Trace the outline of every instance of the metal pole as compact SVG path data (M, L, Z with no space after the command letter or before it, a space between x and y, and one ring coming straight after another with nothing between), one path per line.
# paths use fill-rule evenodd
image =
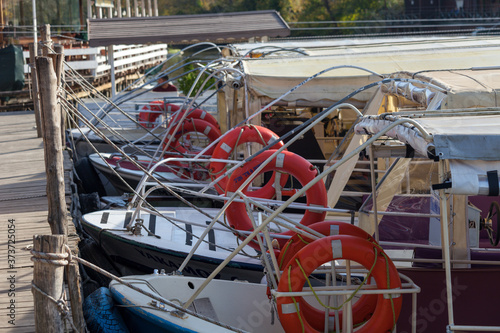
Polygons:
M116 90L115 73L114 54L114 49L113 45L109 45L111 46L108 46L108 62L110 66L111 84L111 95L113 99L116 95Z
M377 206L377 193L375 169L374 160L373 145L370 145L369 151L370 157L370 173L372 192L372 200L373 204L372 206L374 214L374 221L375 239L378 243L379 239L378 221Z
M37 23L36 4L36 0L32 0L32 5L33 27L33 31L34 29L33 35L34 49L34 53L36 56L37 52Z
M449 325L454 325L452 290L451 270L450 245L449 232L448 219L449 221L448 212L449 206L445 191L443 189L439 190L441 217L442 246L443 252L443 256L445 267L446 288L447 292L448 317ZM445 161L440 159L439 164L439 178L441 183L445 181L446 176L445 169Z

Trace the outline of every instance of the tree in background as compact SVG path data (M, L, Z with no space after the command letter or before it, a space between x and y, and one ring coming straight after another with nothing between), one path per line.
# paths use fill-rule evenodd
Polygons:
M264 10L273 9L281 13L285 20L289 20L286 14L290 12L290 2L295 0L186 0L182 1L164 0L158 0L159 11L159 15L180 15L193 14L210 13L233 12Z
M209 13L232 12L263 10L273 9L279 12L286 21L291 22L341 21L378 20L382 20L400 17L404 11L404 0L186 0L182 1L164 0L159 0L159 5L160 15L175 15Z

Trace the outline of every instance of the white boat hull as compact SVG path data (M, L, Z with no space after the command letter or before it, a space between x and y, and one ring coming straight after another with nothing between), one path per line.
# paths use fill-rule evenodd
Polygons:
M272 322L271 304L266 294L267 285L237 281L212 280L188 309L226 325L250 332L284 332L276 316L273 325ZM175 309L166 305L115 281L110 284L111 292L116 302L124 306L126 313L124 318L132 332L232 332L233 331L213 323L188 314L181 318L175 314ZM141 276L127 276L124 280L150 293L156 294L166 299L182 306L206 279L200 278L152 274Z
M197 236L201 235L210 219L191 208L168 207L160 210L163 215L190 222L176 222L183 230L177 227L165 219L159 216L142 213L140 218L144 220L144 225L153 233L162 238L157 238L142 230L142 235L134 235L125 229L132 216L132 211L120 210L105 210L83 215L82 226L98 243L112 261L129 269L123 270L122 274L137 273L150 273L155 269L163 269L167 272L176 271L197 242ZM206 277L226 258L230 252L238 246L237 237L223 227L216 227L207 234L206 240L210 243L203 242L185 268L183 274L191 276ZM238 254L220 274L218 278L230 280L236 279L260 282L263 276L263 269L258 258L258 254L253 248L246 246L245 252L254 257ZM211 215L215 215L219 209L204 208L203 211Z

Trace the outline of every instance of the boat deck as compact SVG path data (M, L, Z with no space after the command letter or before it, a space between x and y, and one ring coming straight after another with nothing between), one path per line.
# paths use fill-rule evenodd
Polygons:
M33 112L15 112L11 113L0 113L0 154L2 162L0 168L0 243L1 247L0 258L0 332L35 332L33 296L31 290L31 282L33 278L33 263L30 259L32 254L26 248L32 244L33 235L51 235L50 227L47 221L48 209L46 190L46 178L44 162L44 153L42 139L37 137L37 132L35 126L35 117ZM76 244L76 237L69 236L72 247ZM76 235L71 222L69 228L70 235ZM66 163L65 170L70 166ZM14 244L8 240L15 240Z

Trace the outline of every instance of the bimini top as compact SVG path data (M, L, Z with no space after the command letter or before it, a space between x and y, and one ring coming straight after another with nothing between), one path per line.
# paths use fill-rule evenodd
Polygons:
M328 55L310 56L300 52L293 52L281 57L275 56L252 58L246 57L242 60L243 68L251 94L265 102L276 99L301 82L319 72L331 68L335 68L310 81L286 96L282 100L292 105L305 106L329 106L365 85L379 81L381 77L373 74L389 75L395 72L406 72L417 73L422 71L448 69L469 69L479 67L498 66L498 56L500 49L500 38L476 39L441 40L428 42L418 40L404 42L388 42L374 46L367 47L361 44L357 46L347 45L330 48ZM374 90L365 90L350 99L351 103L362 107L371 97ZM255 44L256 48L261 44Z

